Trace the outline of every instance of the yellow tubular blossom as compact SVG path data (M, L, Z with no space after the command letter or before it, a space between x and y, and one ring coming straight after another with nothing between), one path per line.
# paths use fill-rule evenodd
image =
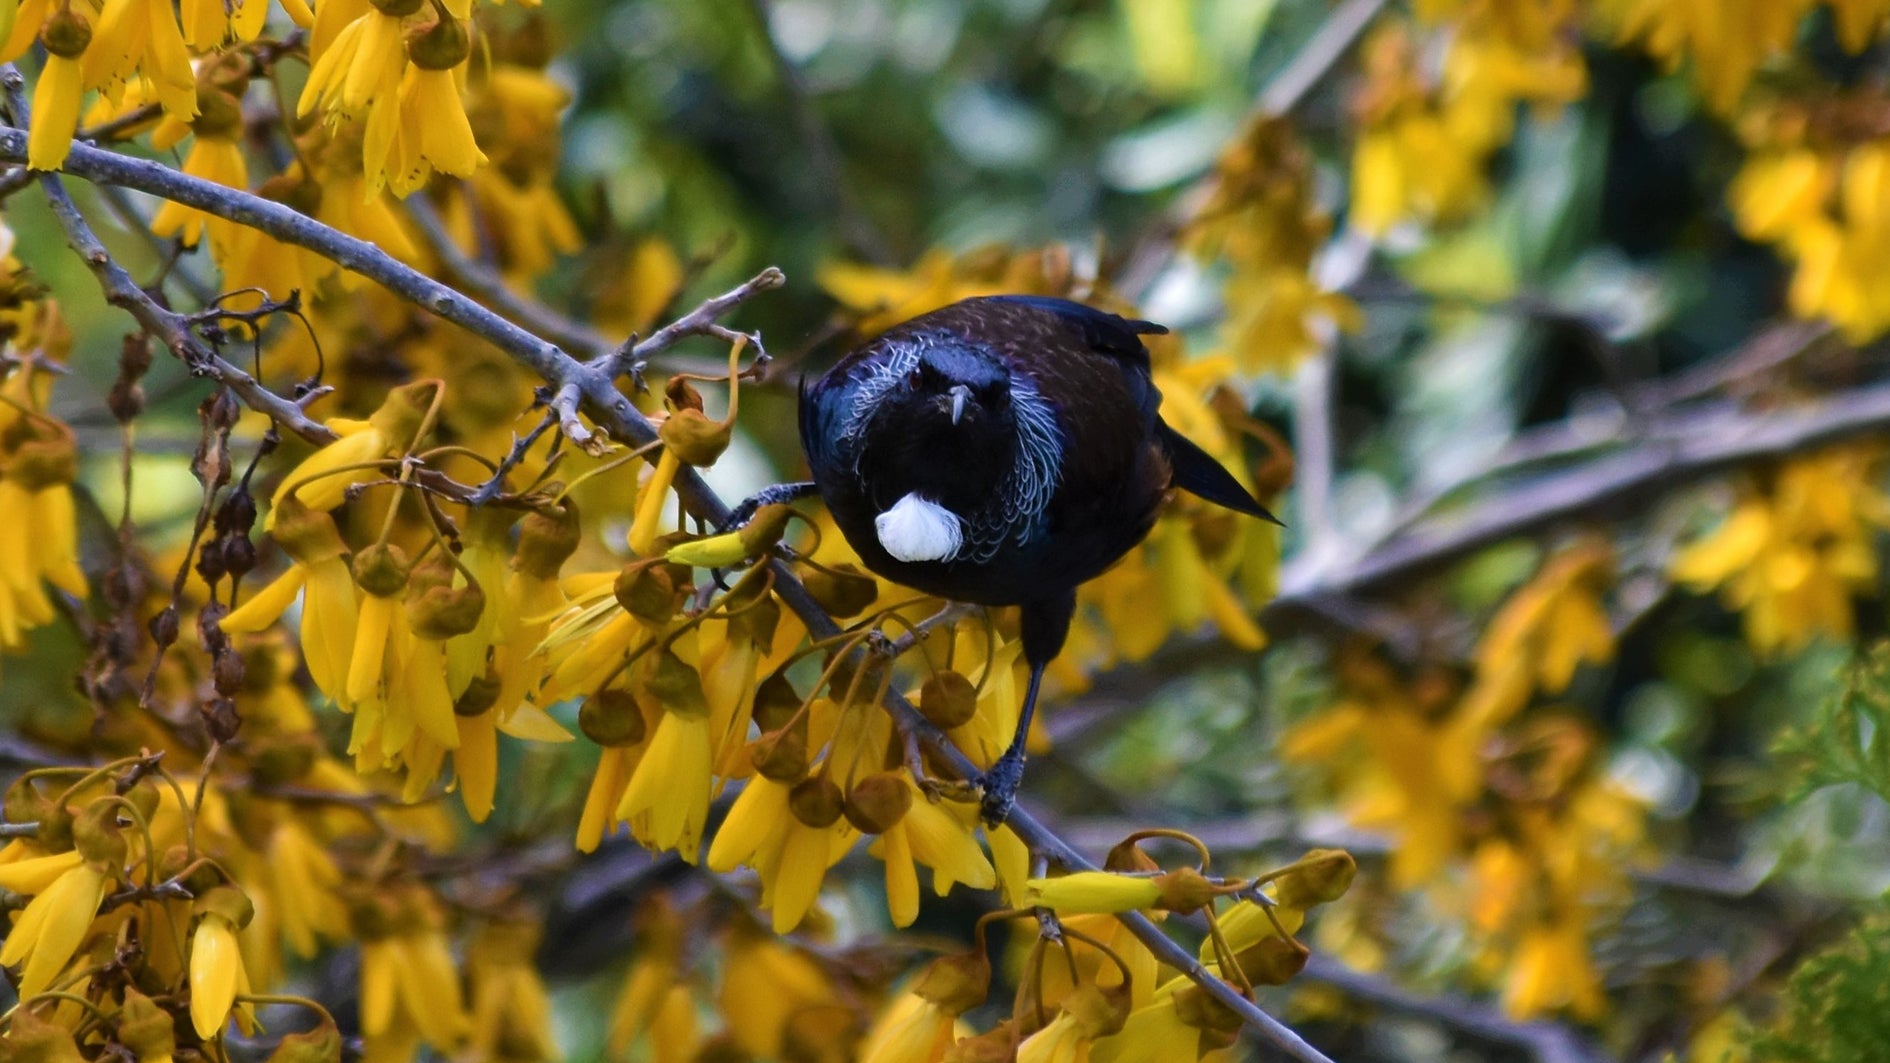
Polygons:
M1717 588L1727 605L1742 612L1747 638L1755 650L1767 655L1802 647L1819 634L1848 639L1855 626L1851 597L1876 584L1878 565L1872 541L1880 530L1890 526L1890 500L1872 484L1881 458L1873 448L1848 446L1796 459L1779 468L1769 492L1746 487L1730 515L1708 536L1676 553L1669 570L1674 579L1699 591Z
M25 999L48 988L80 946L113 879L109 874L87 862L62 872L44 891L36 895L27 905L0 947L0 965L8 966L23 963L18 992Z

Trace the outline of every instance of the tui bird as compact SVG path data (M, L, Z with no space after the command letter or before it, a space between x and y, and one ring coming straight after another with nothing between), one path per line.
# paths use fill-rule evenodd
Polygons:
M1063 646L1074 613L1076 588L1109 567L1149 533L1166 492L1176 486L1229 509L1275 520L1216 460L1169 427L1158 415L1159 397L1141 335L1166 333L1165 327L1056 298L1002 295L966 299L895 326L843 358L815 384L801 383L799 428L814 481L774 488L750 502L771 502L818 493L866 567L889 579L943 598L992 606L1020 605L1023 654L1031 672L1017 730L1007 751L979 780L984 817L995 824L1008 814L1023 772L1024 746L1045 668Z

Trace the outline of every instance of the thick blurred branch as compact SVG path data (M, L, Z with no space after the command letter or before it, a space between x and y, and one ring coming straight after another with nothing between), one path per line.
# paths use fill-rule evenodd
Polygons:
M1493 491L1452 514L1426 519L1343 558L1293 558L1282 571L1280 595L1268 608L1271 613L1307 606L1316 598L1373 591L1425 574L1482 547L1653 495L1654 489L1695 480L1746 462L1783 457L1856 436L1890 431L1890 382L1865 386L1793 407L1766 412L1722 407L1704 413L1673 413L1650 423L1641 434L1576 465Z

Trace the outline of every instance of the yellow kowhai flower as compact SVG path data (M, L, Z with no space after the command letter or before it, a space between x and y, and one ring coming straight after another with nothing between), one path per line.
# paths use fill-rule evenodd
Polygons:
M15 839L7 848L0 863L0 888L25 896L31 896L44 892L64 873L81 865L85 860L75 849L51 854L39 853L23 839Z
M341 882L341 873L328 853L293 815L279 818L265 846L267 868L273 884L273 892L280 902L282 934L295 954L307 960L316 954L320 940L341 941L348 935L347 911L335 891Z
M0 530L0 648L17 648L27 630L52 622L55 612L43 585L47 584L82 600L88 592L87 581L78 564L77 521L71 486L77 471L77 454L68 428L39 414L14 411L12 432L22 437L0 460L0 507L13 517ZM7 382L6 394L30 390L27 372L19 372Z
M1512 137L1515 106L1522 101L1546 105L1572 102L1586 92L1586 74L1578 51L1554 37L1544 42L1544 51L1521 52L1502 37L1463 33L1451 38L1440 79L1433 85L1424 73L1410 27L1391 23L1374 31L1363 47L1367 82L1358 102L1362 129L1353 162L1352 222L1369 234L1382 235L1402 221L1451 222L1481 207L1489 192L1483 170L1488 157Z
M1612 571L1611 551L1603 540L1586 540L1560 552L1528 583L1516 591L1491 620L1475 653L1476 678L1457 717L1462 726L1481 731L1500 725L1522 708L1533 691L1554 694L1566 689L1580 663L1601 664L1613 658L1614 634L1598 595Z
M1708 107L1721 113L1731 113L1760 65L1790 49L1800 20L1814 5L1815 0L1605 0L1596 10L1604 24L1612 27L1617 41L1638 43L1671 71L1690 62L1692 79Z
M191 1019L198 1037L208 1040L218 1036L229 1018L237 996L251 992L236 932L249 923L254 911L249 899L232 887L217 887L198 899L196 906L200 915L191 939L189 974ZM239 1024L246 1034L253 1032L254 1022L244 1011L238 1014Z
M969 807L935 803L923 793L904 769L889 775L905 791L907 808L893 824L884 829L869 850L884 862L889 911L894 926L909 927L916 919L919 907L917 865L933 867L933 885L936 895L943 897L960 881L973 889L991 889L997 885L997 872L974 838L974 811Z
M109 889L117 877L117 869L85 861L62 872L27 904L0 947L0 967L24 963L18 986L20 999L30 998L50 987L84 940Z
M354 914L355 932L361 943L360 1007L361 1030L371 1044L385 1035L391 1043L423 1041L446 1053L459 1047L471 1030L471 1022L464 1009L457 970L430 897L420 890L403 889L394 897L378 897L361 902Z
M666 895L658 893L643 901L636 913L633 958L610 1016L606 1045L611 1058L620 1058L643 1036L648 1033L656 1057L667 1059L659 1046L666 1040L690 1040L694 1033L693 1015L686 1033L676 1030L667 1035L663 1032L670 1000L680 991L686 1003L691 997L682 969L683 929L681 919Z
M843 796L832 782L819 775L793 785L756 775L742 791L713 840L707 858L710 869L726 872L745 862L754 867L764 883L760 906L771 911L774 932L785 934L798 927L817 900L826 871L843 856L859 836L843 816Z
M136 77L140 90L130 95L161 104L169 118L186 121L199 113L197 78L171 0L105 0L82 62L84 84L102 88L107 100L123 100L128 84ZM259 6L263 0L251 0Z
M274 495L267 528L273 530L275 512L291 494L309 511L327 511L341 506L349 486L384 476L381 463L411 448L430 427L444 386L440 380L423 380L392 389L380 408L364 422L335 418L327 424L343 438L316 451L287 473Z
M1502 1005L1507 1016L1520 1020L1565 1007L1578 1018L1593 1022L1607 1011L1600 978L1590 956L1585 931L1579 919L1568 918L1541 925L1523 933L1516 944L1515 958L1503 988Z
M364 140L363 167L370 191L377 191L383 183L402 198L424 186L436 173L468 178L488 161L478 148L462 100L458 80L452 68L463 62L464 56L446 68L425 67L417 58L402 75L395 108L378 108L371 113ZM465 29L456 30L463 41Z
M92 38L91 20L78 9L67 5L54 13L46 22L40 37L48 56L35 86L31 107L32 120L28 140L28 166L35 170L57 170L67 158L76 128L85 87L82 57Z
M937 1003L913 993L902 993L881 1012L862 1042L859 1057L862 1063L937 1063L960 1034L960 1023L956 1014Z
M1873 484L1878 455L1872 448L1842 447L1790 461L1778 470L1769 493L1743 486L1740 500L1715 532L1676 553L1669 570L1674 580L1698 590L1718 588L1725 604L1742 612L1748 641L1762 654L1800 648L1820 633L1847 640L1855 627L1850 596L1875 585L1878 569L1872 541L1877 530L1890 526L1890 500Z
M815 959L789 944L752 927L738 926L727 941L718 1007L737 1046L756 1059L781 1058L792 1020L800 1015L835 1005L840 1000L832 979Z
M1330 233L1330 220L1315 202L1311 156L1285 120L1259 116L1223 149L1215 167L1208 197L1181 235L1183 244L1197 259L1223 261L1231 268L1223 290L1227 310L1221 331L1226 348L1239 353L1243 371L1287 371L1321 346L1321 336L1335 326L1350 330L1359 318L1357 308L1341 295L1322 291L1309 276L1315 254Z
M308 510L298 499L285 498L271 516L278 516L272 535L294 562L289 569L221 619L221 630L233 634L260 632L274 624L299 594L303 600L300 635L304 659L319 689L339 703L345 703L347 679L358 620L355 587L340 534L330 514Z
M1060 1011L1049 1023L1026 1038L1018 1047L1016 1063L1089 1063L1093 1041L1122 1031L1127 1014L1125 996L1120 990L1106 991L1090 983L1079 987L1064 998Z
M171 131L161 127L153 136L153 147L163 151L172 137L186 129L195 136L190 150L185 157L182 172L226 187L248 190L248 170L239 141L243 131L240 103L228 93L218 89L204 89L193 98L203 100L203 112L186 128L180 123ZM208 232L212 254L219 263L227 262L238 246L242 225L168 200L153 217L151 224L154 235L176 237L186 246L195 246Z
M311 48L312 66L297 105L297 117L305 117L321 105L330 120L363 118L371 104L392 109L407 60L404 44L404 23L410 16L422 21L423 3L390 3L391 13L366 5L328 42L322 40L330 11L357 10L350 5L323 3L317 16Z
M1072 914L1111 913L1154 908L1162 899L1162 888L1153 877L1134 876L1098 871L1080 871L1055 878L1030 880L1025 903Z
M468 952L471 992L472 1031L466 1047L474 1059L512 1059L521 1063L536 1063L560 1058L551 1027L551 1002L533 959L543 932L534 922L493 922L482 928Z
M180 6L183 39L193 48L202 51L216 50L231 41L245 42L254 40L260 35L269 8L266 0L182 0ZM307 25L309 18L305 0L283 0L283 7L299 25Z

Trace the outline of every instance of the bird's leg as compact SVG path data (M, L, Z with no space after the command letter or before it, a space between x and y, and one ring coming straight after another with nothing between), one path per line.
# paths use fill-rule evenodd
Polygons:
M1027 689L1014 736L1009 746L996 762L980 776L979 783L982 790L981 815L985 822L993 826L1002 824L1011 812L1023 776L1026 744L1046 662L1036 662L1031 665Z
M734 531L744 526L762 506L780 503L790 503L818 494L818 486L811 481L778 484L768 487L747 498L733 509L729 517L717 530L723 532Z
M1025 748L1045 668L1061 651L1075 612L1076 596L1074 587L1023 603L1020 615L1023 656L1030 669L1026 693L1013 738L1005 752L977 781L982 791L981 812L985 821L994 826L1002 823L1011 811L1024 770Z

